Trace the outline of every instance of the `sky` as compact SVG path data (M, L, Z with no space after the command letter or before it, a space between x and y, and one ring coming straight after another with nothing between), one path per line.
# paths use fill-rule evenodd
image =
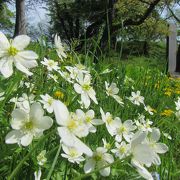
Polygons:
M37 26L39 22L43 23L47 23L49 19L47 16L47 10L46 10L42 7L45 7L45 4L41 4L41 6L39 5L32 5L34 6L30 9L26 10L26 12L27 22L31 24L29 25L36 26ZM12 4L8 4L9 9L13 12L15 12L15 5L14 3Z

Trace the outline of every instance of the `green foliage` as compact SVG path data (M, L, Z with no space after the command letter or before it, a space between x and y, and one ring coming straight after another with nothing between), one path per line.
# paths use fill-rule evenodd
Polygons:
M13 29L14 25L11 20L12 17L13 19L14 15L8 8L6 4L2 1L2 3L0 0L0 29L1 31L4 30L12 32L12 27Z

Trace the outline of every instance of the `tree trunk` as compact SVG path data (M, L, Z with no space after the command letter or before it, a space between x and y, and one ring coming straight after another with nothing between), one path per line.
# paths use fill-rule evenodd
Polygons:
M16 17L15 28L14 37L21 34L26 34L26 25L25 10L25 0L16 0Z
M180 45L179 43L178 48L176 61L176 72L180 72Z

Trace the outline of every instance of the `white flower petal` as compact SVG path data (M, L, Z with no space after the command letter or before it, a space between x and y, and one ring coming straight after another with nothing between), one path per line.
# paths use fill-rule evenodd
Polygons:
M58 133L61 138L62 142L67 146L73 147L75 144L75 137L74 139L75 135L69 131L66 127L58 127Z
M43 116L44 112L44 111L41 106L40 103L33 103L31 106L29 115L31 120L32 119L35 121L40 121Z
M20 109L17 109L13 110L12 114L11 114L13 119L12 119L11 123L11 127L14 129L20 129L22 126L24 122L28 117L27 113L24 111Z
M105 153L104 156L105 161L109 163L113 163L114 161L114 159L112 155L107 153Z
M52 118L48 117L49 116L45 116L43 117L37 121L36 119L36 126L40 129L44 129L44 130L48 129L52 126L53 122Z
M9 48L10 46L9 42L5 35L1 32L0 33L0 49L5 50Z
M5 138L5 142L8 144L11 144L18 143L21 138L23 135L20 131L16 130L13 130L11 131L7 134Z
M150 137L153 141L157 142L160 138L160 130L157 128L152 128L152 133L151 131Z
M75 144L74 145L77 149L78 151L85 154L90 157L90 155L91 157L93 153L91 149L85 144L80 140L79 139L75 137L74 140L75 138Z
M109 176L110 174L110 167L108 167L100 170L100 174L105 177Z
M0 71L5 78L6 78L10 77L13 73L13 63L12 65L13 61L11 58L4 58L0 60Z
M18 35L20 36L16 36L12 42L12 46L18 49L18 50L22 50L28 46L30 42L30 37L29 37L26 35Z
M143 164L145 164L152 163L154 155L154 153L153 152L147 144L138 144L133 150L133 158L137 161Z
M25 59L30 60L34 60L38 58L38 56L35 52L28 50L24 51L20 51L18 54L18 56L19 56Z
M162 154L167 152L168 150L168 146L162 143L156 143L155 150L156 153L158 153Z
M31 134L28 134L24 135L21 139L21 144L24 146L28 146L30 143L31 145L31 143L33 139L33 135Z
M82 93L81 95L81 99L83 103L84 104L86 109L90 106L90 100L89 96L85 93Z
M32 73L25 67L19 62L18 63L18 59L16 59L15 64L16 68L22 72L28 75L29 76L33 75L33 73Z
M101 125L105 123L100 119L94 119L90 122L94 125Z
M66 125L67 121L69 117L69 112L66 106L61 101L55 100L53 102L53 107L57 123L60 125Z
M152 175L148 172L146 168L145 168L141 165L139 164L141 163L136 162L138 161L132 160L131 163L134 167L136 167L137 170L140 175L147 180L153 180L153 179Z
M89 97L94 101L94 103L98 104L96 97L96 95L95 91L91 88L88 92Z
M79 94L83 93L82 92L82 88L79 84L75 83L74 86L75 91Z
M143 141L144 141L147 135L147 132L146 132L139 131L135 133L131 142L131 147L133 148L138 144L139 144Z
M89 161L88 159L84 166L84 171L85 173L89 173L94 170L95 166L95 162L96 163L93 159L89 159Z
M18 55L16 55L16 59L18 59L19 63L23 65L24 67L29 68L33 68L37 66L38 65L36 60L29 59L25 59L22 57Z

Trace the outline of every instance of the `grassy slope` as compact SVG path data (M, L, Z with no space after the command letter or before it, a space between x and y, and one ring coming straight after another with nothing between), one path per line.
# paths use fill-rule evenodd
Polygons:
M141 57L137 57L126 60L120 60L117 58L107 58L97 64L93 65L91 57L79 56L79 61L85 61L85 63L93 67L92 73L94 77L94 85L99 101L99 106L93 104L92 107L96 112L96 116L100 118L99 107L103 107L104 110L112 113L113 115L121 117L122 120L133 119L137 118L138 113L146 114L153 122L155 126L159 127L163 132L168 133L172 136L172 140L169 140L162 135L161 140L169 146L169 150L166 154L161 156L162 164L157 169L154 166L150 171L157 171L160 173L161 179L169 179L178 180L180 176L179 151L180 143L179 141L180 137L179 124L173 113L169 116L162 116L160 113L164 111L164 109L175 109L174 100L178 97L176 90L180 87L178 82L173 80L169 80L165 74L165 62L153 59ZM6 104L5 108L0 113L1 118L0 135L0 160L2 165L0 168L0 174L2 178L7 177L27 153L32 150L32 149L36 143L33 143L28 149L19 147L16 145L6 145L4 142L4 138L9 130L10 113L12 110L12 105ZM35 88L33 91L38 99L39 95L47 93L51 95L57 90L60 90L65 93L64 101L70 103L69 108L71 111L75 110L78 105L72 93L73 88L68 86L61 78L57 84L52 81L47 81L46 74L41 65L35 72L36 76L25 80L35 83ZM57 151L59 139L55 134L51 138L47 138L31 155L30 157L22 167L16 179L20 179L23 177L27 177L24 179L33 179L33 174L37 167L36 156L42 149L46 149L48 153L47 154L48 162L43 170L43 177L45 178L48 173L54 158ZM112 176L106 179L122 179L126 180L130 179L134 179L137 175L129 163L125 164L119 163L113 167ZM152 117L146 113L142 107L133 106L126 98L126 96L130 96L131 91L136 91L140 90L142 95L145 97L145 103L153 107L157 112ZM53 179L60 179L60 177L79 172L84 173L75 165L69 165L64 159L59 158L53 173ZM6 91L9 90L9 95L8 100L17 94L22 94L23 92L30 93L27 89L21 88L17 89L18 85L15 81L19 82L21 78L21 74L17 73L16 76L11 78L8 82L4 80L0 81L1 88ZM119 106L113 99L107 97L103 89L105 80L111 82L116 82L120 90L119 94L125 102L125 106L123 107ZM86 143L91 145L91 147L102 146L101 138L107 137L109 141L113 141L107 134L105 128L100 127L97 132L97 136L91 135ZM48 54L48 50L34 47L33 48L40 56L40 58ZM124 80L126 75L134 80L134 83L125 83ZM171 95L169 96L164 94L167 87L171 89ZM101 74L107 68L114 70L107 74ZM96 178L101 179L98 174L93 176ZM50 58L54 58L53 52ZM56 128L57 124L53 126Z

